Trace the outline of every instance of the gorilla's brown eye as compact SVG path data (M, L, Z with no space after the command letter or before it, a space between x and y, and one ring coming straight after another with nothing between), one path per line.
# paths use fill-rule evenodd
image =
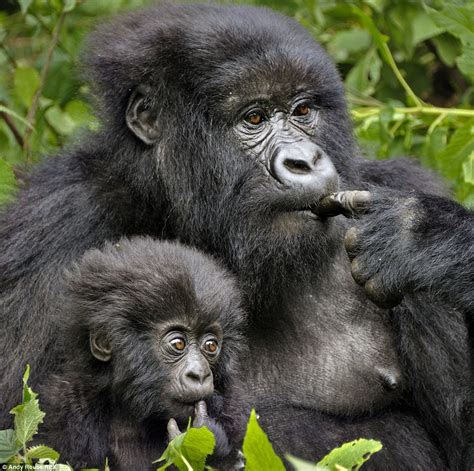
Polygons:
M299 104L295 109L293 113L293 115L298 116L305 116L309 114L310 110L310 106L307 104Z
M186 345L184 338L180 337L174 337L170 342L171 346L176 350L178 351L182 351L185 349Z
M218 348L218 344L217 340L213 339L209 339L204 343L204 347L205 351L211 354L215 354L217 352Z
M262 114L257 112L251 112L253 113L249 113L245 118L245 121L253 125L257 125L261 124L264 120L264 118Z

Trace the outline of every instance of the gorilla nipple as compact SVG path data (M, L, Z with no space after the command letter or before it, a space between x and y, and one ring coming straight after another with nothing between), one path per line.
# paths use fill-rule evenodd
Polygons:
M400 388L401 381L401 376L400 372L395 369L389 369L377 368L379 378L385 390L390 391L394 391Z

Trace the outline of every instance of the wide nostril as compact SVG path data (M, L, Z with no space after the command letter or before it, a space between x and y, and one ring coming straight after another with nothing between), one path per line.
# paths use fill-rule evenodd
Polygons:
M196 382L202 385L210 376L211 374L210 370L204 371L199 372L197 371L192 370L186 373L186 377L192 382Z
M291 172L297 174L306 174L311 172L311 168L306 161L299 159L290 159L288 158L284 160L283 165Z

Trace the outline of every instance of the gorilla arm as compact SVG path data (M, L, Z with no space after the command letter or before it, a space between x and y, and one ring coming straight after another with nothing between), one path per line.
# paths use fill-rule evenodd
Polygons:
M456 203L443 197L411 192L405 193L379 190L374 192L362 191L341 192L325 198L315 210L322 217L343 214L349 217L360 216L346 234L345 247L351 261L351 271L356 282L364 287L368 298L382 307L394 307L392 321L398 340L399 355L403 363L416 406L422 413L429 428L448 458L450 469L471 469L474 462L473 417L467 417L467 432L460 427L472 398L473 388L465 374L472 366L473 353L474 269L474 214ZM467 437L467 463L461 464L461 445ZM469 340L471 344L471 365L464 354Z
M346 233L345 246L352 263L351 270L355 281L364 287L369 298L381 307L392 307L400 303L404 295L424 291L449 302L466 315L473 316L474 306L474 214L453 201L438 196L411 193L407 195L393 191L345 191L326 197L315 211L321 216L331 216L342 214L350 217L365 215Z

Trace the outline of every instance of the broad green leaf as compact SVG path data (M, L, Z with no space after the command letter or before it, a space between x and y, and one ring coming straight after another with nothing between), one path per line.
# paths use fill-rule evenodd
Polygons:
M353 61L352 57L354 53L361 51L365 51L370 47L371 41L371 35L366 31L359 28L355 28L347 31L342 31L335 33L327 44L328 51L337 62Z
M447 34L443 34L439 36L432 39L433 42L442 61L447 65L451 67L455 65L456 58L461 54L461 44L459 40L455 37L451 35Z
M28 459L45 459L55 461L57 461L60 455L53 449L44 445L39 445L28 448L26 455Z
M45 415L39 408L39 402L37 398L37 393L33 392L31 388L27 384L30 372L30 366L27 365L23 378L23 402L12 409L11 413L15 416L14 421L16 437L18 442L23 446L37 433L38 427L42 422Z
M0 463L6 463L15 455L16 455L22 446L17 443L15 431L12 429L5 430L0 430Z
M354 15L358 17L363 25L368 31L371 35L383 58L388 64L393 60L387 47L388 36L384 35L378 30L373 21L366 13L359 8L353 5L350 7Z
M324 470L335 471L342 466L344 468L350 469L352 471L358 471L363 464L375 453L382 449L382 445L379 441L363 439L359 439L345 444L333 450L321 460L318 464L319 467Z
M22 402L25 403L33 399L36 399L37 395L37 393L33 392L29 386L28 385L28 381L30 374L30 366L28 363L26 366L25 372L22 379L23 385L23 398Z
M462 165L465 160L474 150L474 121L470 121L464 126L457 129L454 133L447 146L434 156L439 168L445 176L454 180L458 179L462 170Z
M27 12L33 0L18 0L18 2L20 6L22 14L25 15Z
M173 465L177 467L179 471L203 471L207 457L213 453L215 444L215 439L213 433L206 427L190 428L171 441L162 456L155 462L166 461L158 470L164 470Z
M13 197L16 189L16 179L12 168L10 164L0 158L0 204L10 201Z
M324 468L322 468L317 465L305 460L295 457L291 455L288 454L285 456L287 461L291 464L294 470L295 471L323 471Z
M357 92L363 95L371 95L374 91L377 84L380 78L380 72L382 64L376 49L372 47L357 63L350 71L347 76L345 83L348 90L352 92Z
M65 12L69 12L73 10L76 6L76 0L63 0L63 11Z
M77 125L81 125L86 123L93 119L93 117L87 104L82 101L78 100L72 100L66 104L64 110Z
M465 5L467 6L456 5L446 2L444 8L440 11L427 7L426 10L435 23L450 33L458 37L463 43L472 42L474 41L474 5Z
M412 21L413 39L413 44L417 44L427 39L431 38L440 34L445 30L435 23L431 17L421 10L415 16Z
M474 40L472 43L468 43L463 46L463 51L461 56L456 59L456 62L461 72L473 82L474 82Z
M14 90L17 97L22 104L27 108L31 106L34 95L40 84L40 79L38 71L32 67L19 67L15 70L14 77Z
M67 113L63 111L57 106L52 106L46 111L45 115L48 122L59 134L64 135L70 135L76 127L75 123Z
M15 415L14 424L18 442L22 444L25 444L37 433L39 424L42 423L45 413L40 410L38 399L33 399L14 408L10 411Z
M474 151L471 153L463 164L463 173L465 182L474 185Z
M247 427L246 433L243 444L243 452L246 462L245 471L259 471L263 470L280 471L285 471L285 468L281 459L274 451L272 446L267 436L258 423L255 410L252 410Z

